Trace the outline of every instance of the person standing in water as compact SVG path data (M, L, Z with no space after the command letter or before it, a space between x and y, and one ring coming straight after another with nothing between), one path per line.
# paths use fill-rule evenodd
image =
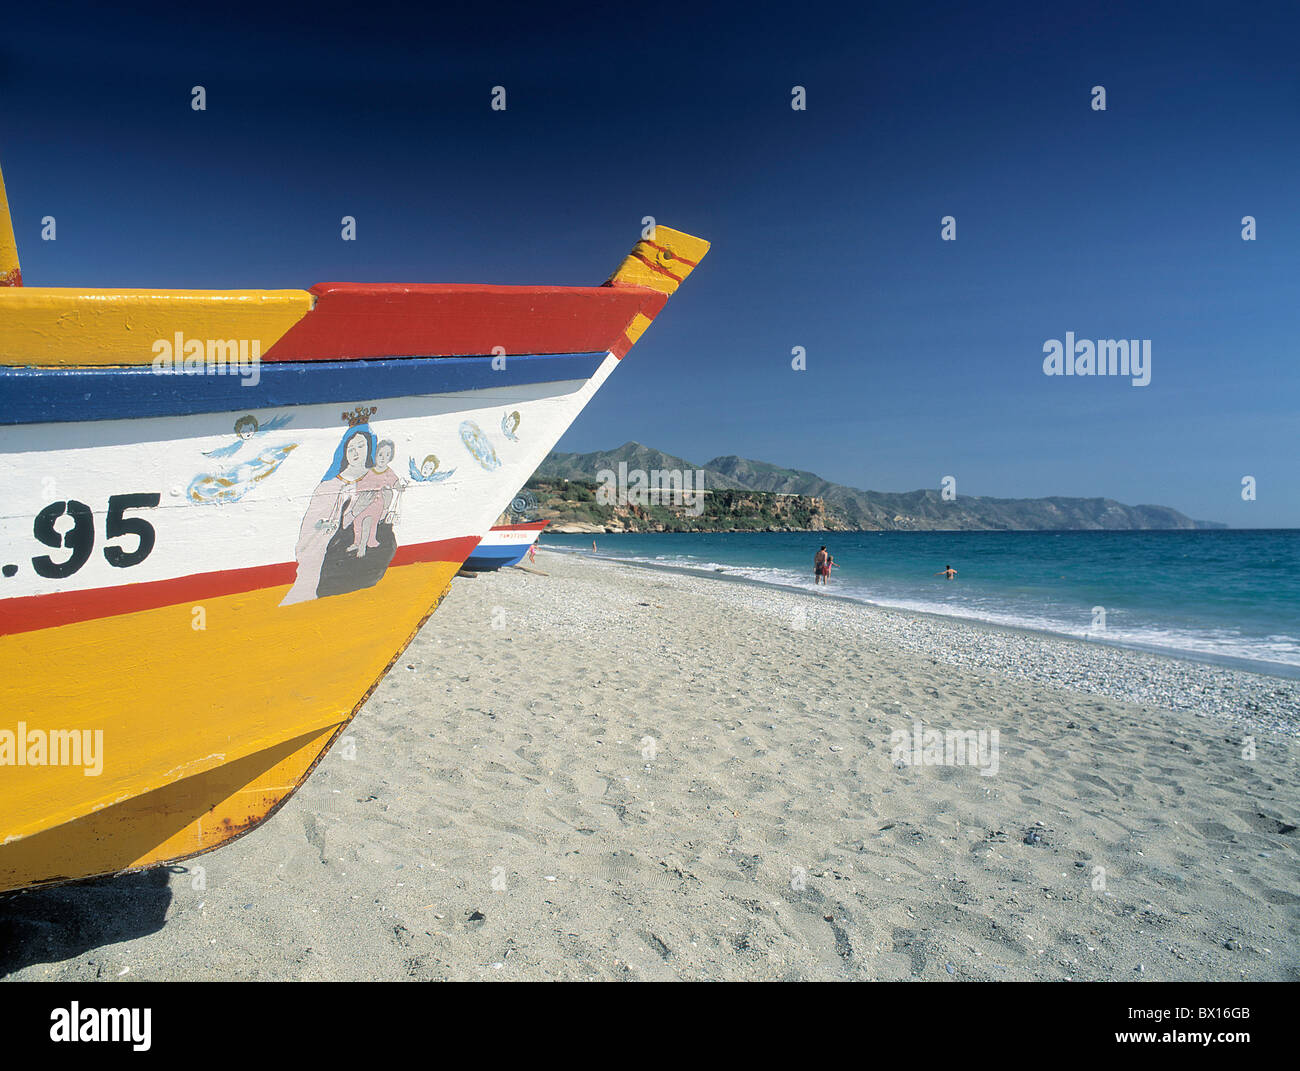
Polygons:
M815 555L814 560L814 584L820 583L825 584L829 569L829 564L830 557L824 544Z
M943 575L945 578L950 580L955 578L958 572L949 565L946 565L944 570L937 572L932 575Z

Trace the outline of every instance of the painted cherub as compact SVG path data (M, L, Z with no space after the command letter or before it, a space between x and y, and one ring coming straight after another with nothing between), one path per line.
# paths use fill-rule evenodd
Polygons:
M439 471L440 460L434 455L430 454L423 461L418 469L413 458L409 459L408 464L412 480L419 482L440 482L452 476L456 470Z
M205 457L222 460L223 469L195 474L188 488L187 495L190 501L197 504L234 502L239 500L258 483L273 475L286 458L300 444L287 442L271 447L265 445L263 436L290 423L293 418L286 414L274 417L260 424L253 414L245 414L234 422L235 439L231 443L203 452Z
M357 494L343 516L344 527L349 523L353 524L354 540L348 551L364 558L367 549L376 549L379 545L375 537L379 523L386 521L391 525L396 521L397 500L406 485L389 467L396 451L392 440L381 440L375 450L375 466L358 481L356 487Z
M520 413L516 410L504 415L501 424L502 431L506 438L512 441L518 441L518 437L517 432L521 422Z
M291 422L292 418L289 414L279 415L261 423L251 414L245 414L237 419L234 425L235 440L228 444L203 453L205 457L224 458L235 456L251 440L283 427Z

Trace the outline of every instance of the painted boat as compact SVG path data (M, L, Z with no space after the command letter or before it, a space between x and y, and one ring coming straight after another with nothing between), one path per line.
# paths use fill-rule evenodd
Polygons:
M473 571L490 571L518 564L535 544L542 531L550 522L545 521L493 526L465 561L463 568Z
M708 242L660 226L600 287L321 284L308 290L238 291L24 287L0 179L0 326L0 839L0 891L172 863L219 846L266 820L310 774L434 608L482 536L707 250Z

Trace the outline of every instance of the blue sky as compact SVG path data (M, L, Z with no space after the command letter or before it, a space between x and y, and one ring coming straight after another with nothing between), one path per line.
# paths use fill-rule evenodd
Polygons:
M1106 496L1242 526L1300 526L1300 345L1300 11L1294 4L872 5L740 5L490 5L481 12L408 12L375 4L268 14L212 5L139 16L48 6L6 12L0 43L0 151L28 284L295 288L329 280L596 284L604 279L637 237L643 215L711 239L714 250L560 444L584 452L635 439L699 462L733 453L809 470L856 487L906 491L956 476L958 494ZM1152 383L1043 375L1043 343L1069 331L1081 338L1151 338ZM340 241L340 216L357 218L358 241ZM57 218L57 242L39 240L42 216ZM942 216L957 217L957 241L940 240ZM190 109L191 86L207 88L207 111ZM1258 240L1241 241L1242 216L1257 218ZM1258 500L1241 501L1242 476L1257 478ZM808 371L791 370L791 347L806 347ZM793 85L807 87L807 111L790 109ZM490 110L492 86L506 87L507 111ZM1106 87L1107 111L1091 109L1092 86Z

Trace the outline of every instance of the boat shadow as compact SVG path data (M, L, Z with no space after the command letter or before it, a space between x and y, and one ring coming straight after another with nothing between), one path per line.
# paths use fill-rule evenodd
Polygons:
M138 873L118 875L29 890L0 899L0 978L34 964L61 962L100 947L155 933L163 927L172 898L169 868L161 867Z

